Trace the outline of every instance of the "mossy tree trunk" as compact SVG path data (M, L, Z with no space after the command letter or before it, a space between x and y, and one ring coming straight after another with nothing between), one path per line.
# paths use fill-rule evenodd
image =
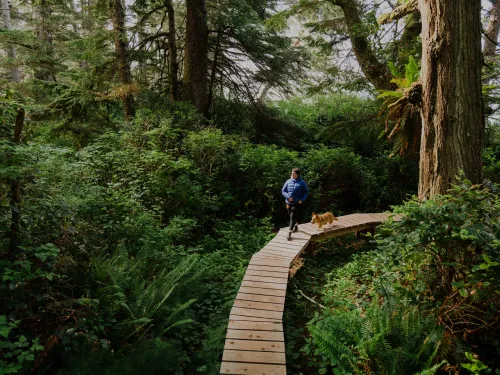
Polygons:
M481 0L419 0L419 6L422 17L422 81L423 87L422 110L422 134L420 154L419 198L424 200L446 192L456 175L461 171L474 183L480 183L482 179L482 154L484 131L484 118L481 85Z
M125 25L125 14L122 2L122 0L110 0L110 7L112 18L117 67L120 84L125 85L130 85L132 82L131 73L129 63L129 55L127 45L127 39ZM124 115L125 121L130 121L135 115L135 107L133 95L132 93L126 92L123 96L122 100L124 109Z
M186 30L186 38L184 56L184 67L183 84L184 100L191 102L202 113L206 115L208 111L207 67L208 61L208 32L207 21L206 4L205 0L186 0L187 9Z

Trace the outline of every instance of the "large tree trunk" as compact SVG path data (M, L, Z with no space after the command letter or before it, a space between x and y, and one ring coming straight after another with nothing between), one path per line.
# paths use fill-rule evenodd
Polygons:
M173 5L171 0L166 0L166 7L168 15L169 32L168 37L168 45L169 67L169 72L170 88L169 95L172 102L178 100L178 65L177 56L176 37L176 33L175 14Z
M481 86L481 0L418 0L422 18L422 81L423 87L422 110L422 138L420 156L419 198L424 200L446 192L456 175L462 170L468 179L475 183L482 182L482 154L484 130L484 119Z
M485 34L484 43L484 54L485 58L490 58L495 55L498 41L498 36L500 29L500 0L492 0L492 7L490 11L490 15L487 27Z
M10 196L11 218L11 228L9 241L8 256L9 260L14 260L19 249L20 241L19 237L21 217L21 209L20 205L21 201L21 185L18 178L12 178L10 183L11 187ZM12 140L14 144L20 144L21 136L24 124L25 112L23 108L19 108L17 113L14 131L14 135Z
M220 47L221 30L218 30L217 35L216 42L213 59L211 66L210 80L209 82L207 106L210 107L212 103L213 97L214 86L215 82L217 66L217 61L219 53Z
M184 56L184 75L183 79L184 99L194 104L197 109L202 113L206 115L208 110L207 70L208 52L208 33L206 9L206 4L205 0L186 0L187 8L186 33L186 40Z
M368 80L374 85L376 89L391 90L397 87L390 82L393 78L387 65L379 61L371 46L367 36L363 31L363 24L355 0L332 0L334 4L342 8L353 50L361 69Z
M10 11L9 0L2 0L1 4L2 6L2 13L4 22L4 26L7 31L11 31L12 29ZM12 81L17 82L21 81L19 68L15 67L12 67L11 70ZM9 58L13 60L16 59L16 52L15 47L11 45L7 47L7 54Z
M52 68L54 63L53 59L54 55L54 51L52 37L52 31L50 28L50 17L52 13L52 9L46 0L39 0L35 2L35 22L36 24L35 33L39 42L39 50L38 52L39 66L35 72L35 78L46 81L56 81Z
M127 41L125 25L125 14L121 0L110 0L110 6L111 10L114 35L115 48L117 60L119 80L122 85L129 85L132 83L127 46ZM131 120L135 114L135 108L133 94L129 93L123 96L124 115L125 121Z

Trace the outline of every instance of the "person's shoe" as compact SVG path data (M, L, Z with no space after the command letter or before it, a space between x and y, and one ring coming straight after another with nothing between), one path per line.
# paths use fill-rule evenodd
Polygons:
M289 231L288 234L287 240L291 241L292 239L291 235L292 231Z
M298 231L298 224L297 222L294 226L293 230L291 231L294 233Z

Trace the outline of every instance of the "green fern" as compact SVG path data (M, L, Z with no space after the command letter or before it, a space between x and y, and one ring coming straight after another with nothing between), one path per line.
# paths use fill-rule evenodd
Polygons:
M196 300L191 300L181 303L173 298L174 291L182 284L189 282L194 269L198 262L197 256L188 256L175 268L171 272L163 271L153 279L146 279L141 275L140 268L137 261L130 258L124 250L120 250L112 257L102 256L94 258L91 264L91 272L94 281L97 286L96 291L100 306L105 316L119 317L119 322L115 327L122 331L127 341L136 334L138 338L149 332L160 335L173 328L192 321L181 316Z
M448 363L447 361L443 360L442 362L424 370L415 374L416 375L431 375L435 374L436 371L440 369L443 365Z
M322 354L335 366L345 372L360 371L360 368L369 368L372 373L387 375L397 375L412 374L423 369L429 369L439 355L444 332L437 326L432 316L423 315L418 307L403 298L396 298L392 295L382 301L378 299L374 300L370 308L365 311L365 319L361 320L354 324L355 329L351 326L352 322L349 317L353 317L356 311L344 312L336 312L316 324L309 327L313 340Z
M384 133L388 139L394 141L393 154L397 152L401 154L409 153L414 154L419 150L420 134L421 130L420 117L421 85L417 82L420 76L420 72L418 64L414 58L410 56L408 64L405 65L405 72L404 77L399 73L394 65L391 70L395 78L390 81L399 87L395 90L380 90L379 98L384 100L378 116L384 115L386 120L386 128Z

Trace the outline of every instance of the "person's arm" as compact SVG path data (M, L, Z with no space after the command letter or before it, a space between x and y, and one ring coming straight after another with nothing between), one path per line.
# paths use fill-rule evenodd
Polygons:
M308 187L304 180L303 182L303 186L304 192L300 200L299 199L299 203L302 203L307 199L309 191L308 188Z
M286 181L282 189L282 194L284 198L288 199L290 197L290 193L288 191L288 181Z

